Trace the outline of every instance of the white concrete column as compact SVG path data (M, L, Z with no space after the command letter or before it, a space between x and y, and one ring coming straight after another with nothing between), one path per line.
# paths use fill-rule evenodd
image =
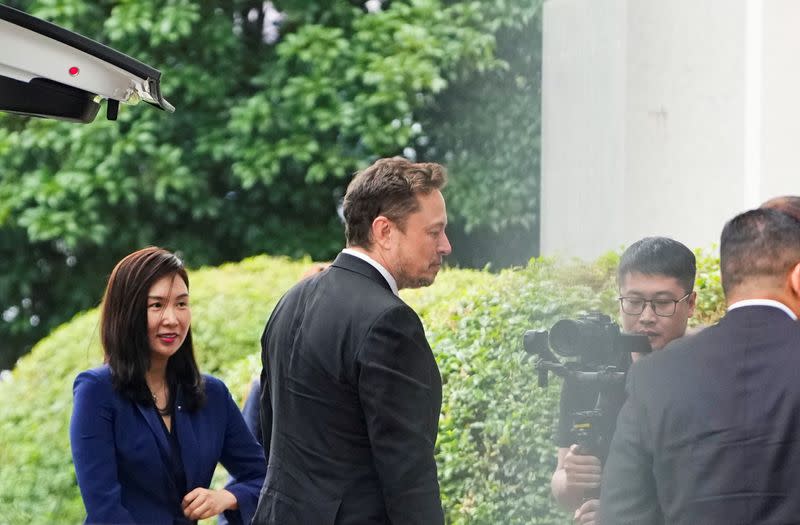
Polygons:
M791 0L547 0L544 15L541 252L591 258L649 235L669 235L693 247L709 248L716 242L725 220L777 194L800 193L800 149L793 144L800 135L800 74L794 60L800 50L800 32L794 28L800 19L800 2Z

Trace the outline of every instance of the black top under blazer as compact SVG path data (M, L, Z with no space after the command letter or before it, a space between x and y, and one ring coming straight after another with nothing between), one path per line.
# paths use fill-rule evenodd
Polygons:
M620 413L602 483L600 521L603 525L666 524L677 525L780 525L800 523L800 324L778 308L758 305L733 309L716 325L702 330L699 334L674 341L664 349L634 363L628 378L628 398Z
M261 418L269 469L254 520L255 525L443 524L443 518L434 452L441 402L441 378L418 315L395 294L375 267L356 257L342 252L328 269L297 284L281 299L271 315L262 338L262 383Z

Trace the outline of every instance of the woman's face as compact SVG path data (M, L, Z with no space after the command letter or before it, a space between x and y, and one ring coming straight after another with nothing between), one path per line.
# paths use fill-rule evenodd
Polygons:
M147 303L148 337L152 359L168 359L181 347L189 330L191 322L191 314L188 289L182 278L178 274L163 277L155 282L151 287L148 293Z

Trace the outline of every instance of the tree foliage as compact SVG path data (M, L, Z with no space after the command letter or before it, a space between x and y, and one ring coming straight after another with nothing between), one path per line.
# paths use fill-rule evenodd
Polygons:
M466 1L426 0L384 1L379 12L368 12L363 2L273 1L282 18L277 22L267 3L248 0L225 2L178 0L17 0L11 5L102 42L163 70L162 90L178 110L172 115L144 107L122 107L118 122L98 121L84 126L0 114L0 309L0 368L7 367L37 339L81 309L97 303L103 282L117 259L142 245L160 244L182 251L193 264L217 263L261 252L327 259L343 244L342 228L334 210L351 174L379 157L400 154L450 164L451 184L447 195L456 231L487 232L501 240L508 231L522 232L520 263L534 253L536 185L538 166L538 76L540 0Z

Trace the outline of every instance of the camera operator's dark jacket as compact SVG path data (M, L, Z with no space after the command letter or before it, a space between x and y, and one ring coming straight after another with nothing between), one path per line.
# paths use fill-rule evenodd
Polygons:
M800 324L776 307L748 306L731 310L717 325L676 341L633 365L628 378L628 398L620 413L602 483L601 525L671 524L676 525L797 524L800 520L800 380Z
M296 285L281 299L270 319L262 339L263 382L262 425L269 468L253 525L358 525L375 524L442 525L443 519L434 453L441 402L441 378L418 315L398 297L394 295L385 279L370 263L348 254L340 254L329 269Z

